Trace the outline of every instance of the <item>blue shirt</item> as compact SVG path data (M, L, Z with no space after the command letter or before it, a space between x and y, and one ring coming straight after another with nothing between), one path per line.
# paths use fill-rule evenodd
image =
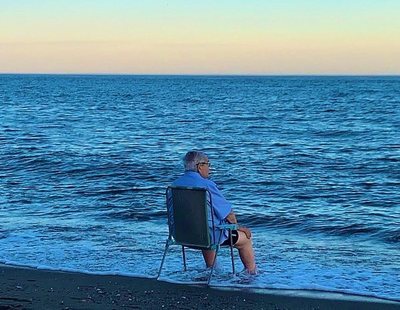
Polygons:
M225 219L231 211L232 207L230 203L226 200L214 182L208 179L202 177L198 172L190 171L186 171L184 174L172 183L173 186L198 187L207 189L210 193L214 211L213 218L215 225L225 224L226 223ZM228 234L227 230L222 230L216 229L215 232L216 238L221 243L228 238ZM212 225L209 226L212 228Z

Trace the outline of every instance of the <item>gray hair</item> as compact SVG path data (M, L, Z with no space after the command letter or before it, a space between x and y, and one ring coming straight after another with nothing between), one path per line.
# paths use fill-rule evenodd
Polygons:
M193 171L197 172L197 164L201 163L199 162L204 162L208 160L208 156L203 152L199 151L190 151L188 152L187 152L183 159L183 160L185 171Z

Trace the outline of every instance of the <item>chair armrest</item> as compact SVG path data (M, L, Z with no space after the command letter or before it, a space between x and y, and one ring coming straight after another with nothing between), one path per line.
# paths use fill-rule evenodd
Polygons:
M223 224L215 226L219 229L237 230L239 227L239 225L237 224Z

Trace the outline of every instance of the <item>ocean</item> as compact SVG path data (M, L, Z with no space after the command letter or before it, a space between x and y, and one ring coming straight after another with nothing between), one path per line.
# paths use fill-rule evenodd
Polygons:
M229 251L223 249L212 284L218 286L327 291L372 296L400 301L400 77L272 76L168 76L90 75L0 75L0 263L68 271L148 277L156 277L168 233L164 193L167 186L183 172L182 158L189 149L204 150L212 162L211 177L234 207L239 222L252 229L259 275L251 277L241 272L234 276L230 274ZM201 255L193 250L188 253L188 272L182 272L180 248L176 247L168 254L161 278L167 281L187 283L204 278L205 272ZM236 254L236 266L242 265Z

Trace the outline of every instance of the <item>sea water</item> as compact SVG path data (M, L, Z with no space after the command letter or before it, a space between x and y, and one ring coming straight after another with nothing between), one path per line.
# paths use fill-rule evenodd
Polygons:
M254 277L241 273L231 276L229 251L221 250L217 271L211 283L215 286L321 290L400 299L400 77L343 77L159 76L21 75L0 75L0 263L104 274L120 274L149 277L156 277L168 233L164 197L165 188L182 173L182 158L186 151L194 149L206 151L212 164L211 177L231 203L240 223L252 229L259 274ZM177 282L195 282L207 276L201 256L197 251L188 251L188 272L182 272L180 248L176 247L168 255L161 279ZM241 271L240 259L236 255L236 268Z

